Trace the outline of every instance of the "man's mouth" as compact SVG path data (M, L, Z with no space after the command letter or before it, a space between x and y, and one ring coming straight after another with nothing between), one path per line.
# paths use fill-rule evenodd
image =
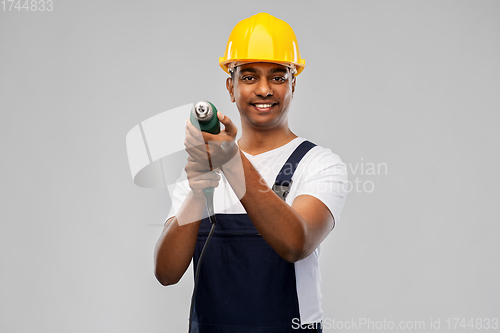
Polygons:
M272 107L276 105L276 103L252 103L251 105L258 109L260 111L267 111L271 109Z

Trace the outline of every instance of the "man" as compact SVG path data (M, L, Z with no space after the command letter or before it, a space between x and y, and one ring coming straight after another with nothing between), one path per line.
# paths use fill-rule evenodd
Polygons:
M296 77L304 68L305 62L300 56L295 36L290 26L285 22L265 13L260 13L238 23L231 33L224 57L220 59L220 66L232 75L226 80L226 87L240 114L242 131L241 138L236 142L237 129L229 118L218 111L218 118L225 128L217 135L199 132L189 121L186 127L186 151L190 154L186 168L188 184L181 184L174 190L172 211L157 245L155 256L156 269L155 274L161 285L177 284L193 258L196 266L210 226L207 219L202 217L205 206L204 188L217 187L214 198L217 222L214 237L208 247L201 267L199 285L195 300L193 332L321 332L322 309L318 260L320 244L333 228L340 215L345 199L346 170L339 157L327 149L317 146L294 134L288 127L288 113L295 89ZM284 178L289 177L283 184L278 183L277 174Z

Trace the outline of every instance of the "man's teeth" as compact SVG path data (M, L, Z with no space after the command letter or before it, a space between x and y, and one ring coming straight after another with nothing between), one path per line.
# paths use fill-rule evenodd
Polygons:
M273 104L256 104L254 105L258 108L268 108L272 107Z

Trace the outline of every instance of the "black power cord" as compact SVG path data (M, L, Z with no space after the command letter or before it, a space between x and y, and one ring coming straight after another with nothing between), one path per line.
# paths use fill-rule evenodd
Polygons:
M211 238L215 229L216 224L216 220L214 212L213 195L213 190L211 193L205 192L207 208L209 215L209 219L212 224L212 226L201 252L196 269L195 274L194 288L191 300L189 319L189 324L188 333L191 333L192 319L194 307L194 302L197 289L198 285L199 276L201 263Z

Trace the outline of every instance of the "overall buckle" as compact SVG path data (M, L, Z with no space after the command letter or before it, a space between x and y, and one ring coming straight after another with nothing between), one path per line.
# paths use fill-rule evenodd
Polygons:
M278 196L284 200L286 200L287 195L289 194L289 190L291 186L293 181L291 179L290 182L287 184L282 184L280 185L274 184L272 188L273 192L275 192Z

